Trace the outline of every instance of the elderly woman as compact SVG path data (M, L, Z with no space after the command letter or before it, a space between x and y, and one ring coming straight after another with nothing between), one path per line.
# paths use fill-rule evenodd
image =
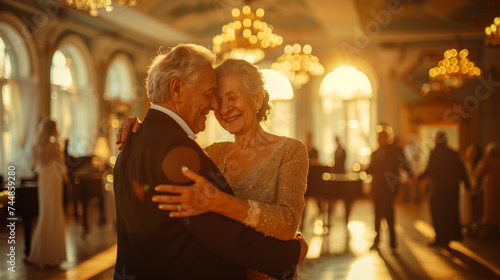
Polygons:
M224 194L223 198L213 199L208 194L215 192L215 188L194 172L184 169L183 174L195 182L191 187L166 185L157 186L156 190L171 193L175 195L157 195L153 197L154 201L160 202L160 209L172 211L170 215L174 217L183 217L196 215L206 212L215 212L233 219L269 236L283 240L295 239L305 205L304 196L308 170L307 149L303 143L295 139L273 135L264 131L260 123L266 120L271 108L269 102L269 94L264 88L263 78L256 67L244 60L228 59L216 68L218 89L216 95L219 107L214 114L222 127L235 136L235 142L215 143L204 149L232 187L236 197ZM248 270L247 279L273 279L256 271Z

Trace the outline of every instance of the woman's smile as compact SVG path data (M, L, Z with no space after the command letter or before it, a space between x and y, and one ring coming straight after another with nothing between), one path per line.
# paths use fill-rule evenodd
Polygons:
M228 118L225 119L226 122L231 122L237 119L241 116L241 115L242 114L238 115Z

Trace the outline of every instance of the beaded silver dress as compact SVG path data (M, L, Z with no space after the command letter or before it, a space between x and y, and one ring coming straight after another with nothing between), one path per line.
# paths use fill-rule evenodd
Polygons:
M307 147L297 139L281 137L274 147L272 154L253 167L244 179L232 186L233 191L236 196L249 201L250 207L244 224L268 236L284 240L292 239L297 232L302 216L305 205L304 194L306 190L308 167ZM220 171L224 173L228 151L232 148L234 142L222 142L213 144L205 148L206 153L217 165ZM248 268L247 273L247 280L275 279Z

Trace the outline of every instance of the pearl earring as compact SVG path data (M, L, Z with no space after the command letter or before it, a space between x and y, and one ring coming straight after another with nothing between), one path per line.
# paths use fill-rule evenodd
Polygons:
M259 114L260 110L259 108L258 110L257 108L256 113Z

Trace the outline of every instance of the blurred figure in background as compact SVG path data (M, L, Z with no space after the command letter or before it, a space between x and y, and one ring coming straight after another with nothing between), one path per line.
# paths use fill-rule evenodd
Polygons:
M470 144L466 149L465 154L464 163L471 186L470 192L466 189L464 184L462 183L460 187L460 214L461 224L466 233L470 233L479 223L482 211L482 187L479 178L475 178L474 171L481 158L481 150L479 146L475 144Z
M338 136L335 136L335 141L337 145L337 147L334 154L334 173L346 173L345 165L346 159L346 152L342 145Z
M314 147L313 142L313 136L311 132L309 130L306 134L306 140L305 144L307 148L309 160L309 165L319 165L319 155L318 150Z
M449 242L453 240L460 241L462 238L459 215L459 182L463 181L467 189L471 189L466 171L458 152L454 151L447 146L447 138L444 131L437 131L435 138L435 149L431 151L428 163L424 172L419 176L419 180L429 178L428 188L430 200L431 214L436 234L435 241L429 245L434 246L447 247Z
M65 233L65 222L64 217L62 192L63 180L68 183L68 178L59 143L59 134L55 122L48 118L44 118L40 124L37 137L33 146L33 154L32 163L33 167L38 173L39 216L32 240L32 248L26 262L34 264L42 268L49 266L56 266L66 260Z
M407 141L406 145L402 148L406 159L413 174L417 174L420 162L420 146L414 134L410 134ZM408 173L406 177L402 182L403 190L402 200L406 202L414 201L419 203L421 199L421 193L419 185L415 184L414 180L410 180Z
M406 160L402 149L393 142L394 138L392 128L388 126L380 126L381 129L378 134L378 140L379 148L372 153L370 165L366 170L367 173L372 175L372 189L375 211L375 227L376 235L371 249L378 249L380 238L380 226L382 219L386 220L389 229L390 239L390 245L391 249L397 248L396 236L395 231L394 202L399 188L401 171L405 171L410 177L412 173Z
M484 233L487 235L496 233L500 224L500 154L498 146L496 143L489 143L486 148L485 155L476 168L475 172L476 178L484 177L484 205L482 222L484 226Z

